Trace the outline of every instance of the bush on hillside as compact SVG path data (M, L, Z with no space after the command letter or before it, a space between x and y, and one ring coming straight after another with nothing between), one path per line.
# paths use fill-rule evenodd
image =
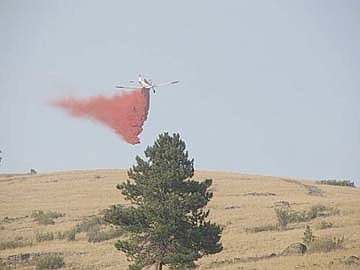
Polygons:
M329 252L336 249L342 248L343 246L344 241L344 237L332 237L334 238L329 237L326 237L322 238L317 238L309 244L309 251L312 252Z
M52 211L45 212L41 210L34 210L31 215L34 221L38 222L38 224L45 225L51 225L55 224L54 219L61 217L63 217L65 214Z
M50 241L55 239L54 234L53 232L47 232L45 233L37 233L36 236L36 241L39 242Z
M112 229L108 231L91 231L87 233L88 241L89 242L94 242L92 243L100 242L120 237L123 233L122 230L116 229Z
M280 229L282 230L286 229L287 226L289 222L289 209L287 208L275 208L275 211L277 218Z
M319 225L319 229L326 229L331 228L333 227L333 223L331 222L321 221Z
M344 186L351 187L355 188L356 187L354 183L355 182L353 182L346 180L319 180L321 181L317 181L316 183L321 184L331 185L340 186Z
M77 224L75 228L76 232L77 233L84 232L88 232L96 230L99 230L101 225L105 224L104 220L102 217L96 216L92 216L94 217L90 217L82 221L81 223Z
M32 246L32 241L30 241L19 239L19 240L1 241L0 244L0 250L11 249L20 248L18 247Z
M52 269L56 269L61 268L65 266L65 264L63 256L54 254L52 255L50 255L39 257L36 262L36 268L37 270Z
M304 234L303 240L305 245L308 247L309 247L309 246L315 239L315 238L309 225L307 225L305 229Z
M307 211L291 211L289 207L279 207L275 208L275 211L279 226L281 230L282 230L286 229L288 224L291 223L295 223L306 222L318 217L324 217L332 215L335 215L340 213L339 209L322 205L318 204L313 206Z
M76 231L77 230L73 229L67 232L67 240L70 241L75 241L76 239Z
M273 231L278 230L278 226L270 224L268 225L263 225L249 228L245 228L245 231L249 233L256 233L266 231Z

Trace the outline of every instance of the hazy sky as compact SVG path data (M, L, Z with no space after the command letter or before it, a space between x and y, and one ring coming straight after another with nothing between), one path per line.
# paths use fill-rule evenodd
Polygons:
M0 172L28 172L32 167L41 172L78 169L111 168L128 168L134 163L136 155L142 155L146 146L153 143L160 132L179 132L187 144L190 156L194 157L196 169L231 171L317 179L330 178L360 180L360 1L125 1L1 1L0 5L0 149L4 152ZM139 72L156 81L181 80L179 85L160 89L151 98L151 107L141 138L142 143L134 146L126 143L107 127L87 120L71 118L61 111L47 105L49 100L63 96L86 97L99 94L110 95L116 93L116 83L137 78Z

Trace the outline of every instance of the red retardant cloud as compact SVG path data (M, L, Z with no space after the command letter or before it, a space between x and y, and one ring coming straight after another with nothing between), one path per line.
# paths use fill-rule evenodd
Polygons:
M64 98L59 99L52 102L52 105L63 109L68 112L71 116L87 118L100 122L114 130L116 134L120 135L125 141L131 144L135 144L140 143L138 136L142 131L144 122L147 118L149 106L149 89L137 89L133 91L115 95L110 97L98 96L86 99Z

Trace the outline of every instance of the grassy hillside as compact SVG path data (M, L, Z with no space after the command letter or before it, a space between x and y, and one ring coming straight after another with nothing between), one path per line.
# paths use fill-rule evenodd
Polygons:
M214 197L208 206L211 210L210 219L224 226L222 241L224 249L221 253L201 259L198 263L202 269L359 269L360 263L348 256L360 257L360 189L340 186L318 185L311 181L289 179L276 177L217 172L197 172L195 179L213 178ZM126 204L115 185L126 179L126 170L97 170L95 171L81 171L28 175L0 175L0 257L5 263L11 255L33 253L61 253L65 261L65 269L127 269L126 257L114 248L115 239L98 242L88 242L89 234L75 225L84 224L84 220L97 220L92 217L98 215L102 210L113 204L121 203ZM345 238L337 249L327 252L320 249L300 255L287 255L281 252L291 244L302 241L305 225L309 225L317 239L329 237ZM313 218L290 223L284 230L276 229L277 219L274 208L281 206L300 213L306 212L307 217L312 206L319 205L326 209ZM64 215L48 218L55 224L42 225L36 215L32 214L36 210L42 210L46 216L48 211ZM68 234L78 228L74 241L67 240ZM35 269L34 263L29 263L16 269ZM100 223L101 230L112 230Z

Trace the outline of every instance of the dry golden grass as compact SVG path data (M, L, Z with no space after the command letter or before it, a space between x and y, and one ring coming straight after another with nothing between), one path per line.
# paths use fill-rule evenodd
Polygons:
M359 269L360 265L346 265L342 261L350 255L360 256L360 189L334 186L318 185L310 181L290 181L285 178L217 172L197 172L195 179L213 178L214 199L208 204L211 210L210 219L224 226L222 241L224 249L221 253L203 258L198 263L201 269L312 269ZM36 243L35 236L37 232L55 232L69 230L86 217L95 214L113 204L126 203L115 186L126 179L126 170L97 170L95 171L79 171L29 175L0 175L0 242L13 240L17 237L34 241L32 246L10 249L0 250L0 258L6 259L10 255L35 252L63 252L66 265L65 269L127 269L126 257L114 248L115 239L97 243L88 243L83 235L77 235L76 241L56 240ZM289 225L291 229L284 231L270 231L255 233L247 233L244 229L262 225L277 224L274 208L274 203L282 200L289 202L293 210L308 210L312 205L319 204L338 208L342 212L338 215L314 219L309 222ZM301 242L306 223L310 225L315 236L345 236L344 248L326 253L311 253L300 256L284 256L255 260L250 258L270 255L272 253L278 254L292 243ZM30 216L33 210L56 211L66 215L55 220L55 225L38 225ZM318 187L324 192L322 196L308 195L308 185ZM319 225L322 220L333 223L333 228L320 230ZM252 192L275 193L275 196L261 196L244 195ZM16 218L10 222L2 222L5 217ZM34 269L34 266L24 266L23 269Z

